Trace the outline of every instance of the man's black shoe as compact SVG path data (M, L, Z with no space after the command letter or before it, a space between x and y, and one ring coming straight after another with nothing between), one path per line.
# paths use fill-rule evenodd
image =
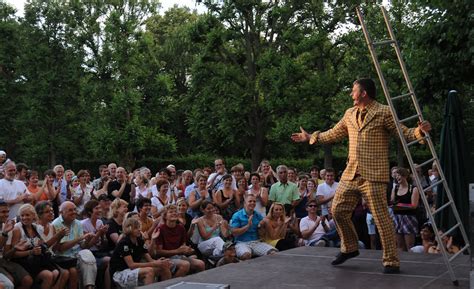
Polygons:
M399 274L400 272L400 268L397 266L384 266L384 268L383 273L386 274Z
M331 264L334 265L339 265L343 263L347 260L351 258L353 258L359 255L359 251L353 251L355 252L345 253L340 252L336 257L337 258L333 260Z

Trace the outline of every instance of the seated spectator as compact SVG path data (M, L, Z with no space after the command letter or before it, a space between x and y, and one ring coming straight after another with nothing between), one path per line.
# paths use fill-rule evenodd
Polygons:
M395 227L398 248L403 251L407 251L414 246L416 233L418 235L418 221L416 216L419 199L419 193L416 187L408 183L409 173L407 169L399 167L395 174L397 185L392 189L391 200L394 205L393 207Z
M107 194L103 194L98 197L99 206L101 207L101 215L100 219L101 219L103 224L106 224L107 222L110 209L111 201Z
M41 283L41 289L49 289L54 286L58 286L59 283L64 286L65 282L67 282L67 272L61 279L59 270L56 265L52 262L51 255L46 244L42 241L41 237L38 233L35 222L37 218L36 212L31 204L24 204L19 208L20 220L21 223L13 229L11 244L17 244L21 241L26 241L29 243L28 250L14 251L11 257L13 261L21 265L32 277L36 282Z
M247 180L243 177L241 177L237 179L237 190L236 195L239 200L242 200L243 200L246 193L247 193L248 189L248 185ZM240 203L240 207L237 209L241 209L243 207L243 203L242 201Z
M159 276L162 281L172 278L170 273L171 263L166 259L154 260L150 255L141 236L140 224L138 220L134 218L129 218L124 223L125 235L119 242L113 252L110 264L110 275L117 286L121 288L134 288L140 285L139 282L143 283L144 286L156 282L155 278Z
M443 237L442 238L442 244L448 254L454 254L460 251L461 247L455 240L453 236L449 234ZM435 240L434 244L428 249L428 253L433 254L438 254L442 253L441 245ZM441 236L444 234L444 230L439 229L441 230L438 230L439 235Z
M316 246L316 244L326 232L326 231L321 223L322 217L317 216L317 201L313 199L308 201L306 207L308 212L308 216L301 219L300 224L300 231L305 244L305 246Z
M288 169L288 181L298 185L297 170L295 168L291 167L289 168Z
M101 285L100 287L107 289L110 289L111 283L108 272L109 263L110 259L109 252L107 249L107 244L106 233L108 230L108 225L104 225L100 219L102 214L101 209L97 200L89 200L85 205L83 214L86 219L81 221L83 229L85 234L90 233L95 235L97 242L90 247L90 250L96 258L98 271L106 274L99 274L97 283ZM103 281L102 276L104 276Z
M40 188L38 185L39 180L38 173L37 171L33 170L29 171L28 172L27 177L28 181L27 192L33 196L34 197L34 201L37 202L37 196L40 189Z
M45 242L51 254L53 253L51 249L56 244L65 236L69 233L66 227L59 230L55 229L51 222L54 220L54 211L52 203L48 201L41 201L36 204L35 209L38 216L38 220L36 224L36 229L39 235L43 242ZM68 279L72 282L77 283L78 281L77 271L75 268L77 262L69 263L60 262L60 258L53 258L54 263L59 266L63 280L62 285L58 288L63 288L66 283ZM74 267L72 270L70 269ZM67 270L67 272L63 271Z
M235 237L236 242L236 249L237 257L242 260L250 259L253 256L261 256L271 254L278 250L266 243L259 241L260 239L258 233L258 226L263 219L263 216L258 212L254 210L256 205L256 196L248 194L244 200L244 208L236 212L233 216L230 224L232 233Z
M290 249L295 247L295 240L288 239L286 238L289 225L292 218L290 217L286 217L284 205L279 203L274 202L270 208L268 215L260 222L259 227L259 231L261 238L262 236L263 241L281 251Z
M201 205L204 201L212 202L212 197L206 187L207 183L207 179L206 175L200 174L196 179L198 187L190 193L189 198L189 206L188 213L194 218L202 216L202 213L200 209Z
M80 170L77 175L77 176L79 180L79 185L75 190L73 193L73 201L74 203L77 207L81 215L84 209L84 205L92 198L93 194L94 188L87 183L87 180L90 175L87 170ZM81 218L82 220L82 215Z
M9 219L15 219L18 215L19 209L23 204L31 202L34 198L29 194L25 192L27 192L27 188L23 182L15 179L16 171L16 165L12 160L4 164L4 178L0 180L0 196L9 206Z
M214 201L216 205L220 208L221 214L225 220L230 220L233 214L237 211L240 206L240 200L238 197L236 189L232 188L233 181L233 177L228 174L222 176L223 188L217 191L214 196Z
M88 249L97 243L97 236L95 236L91 233L84 234L81 222L76 219L77 213L75 204L69 201L66 201L60 205L60 216L53 221L53 225L58 232L60 230L65 227L70 233L61 239L58 245L56 254L61 256L77 258L77 263L80 274L81 275L80 282L84 288L94 288L97 273L96 260L92 252ZM70 281L68 288L77 288L78 286L77 282L73 285Z
M127 202L121 199L117 198L112 202L110 206L109 219L107 223L108 229L106 234L108 245L108 250L111 251L114 249L119 240L120 235L123 233L122 226L125 216L128 210L128 206Z
M222 266L227 264L236 263L240 262L240 261L236 256L236 250L235 245L233 242L229 241L223 245L224 255L216 264L216 267Z
M262 216L266 216L266 207L268 203L268 190L266 187L262 186L261 179L260 175L257 173L251 173L250 176L251 187L247 192L248 194L252 194L256 196L256 205L255 210L259 212Z
M229 230L228 223L219 215L215 214L215 207L211 202L205 201L201 205L201 209L204 215L197 220L197 226L199 233L198 250L206 257L212 256L215 257L222 257L224 241L221 237L225 238L229 236Z
M176 203L178 215L178 222L184 226L189 238L192 234L192 230L191 226L193 218L192 216L191 216L187 213L188 209L188 205L185 199L183 198L179 198Z
M308 195L310 199L316 199L317 189L318 185L317 183L314 179L310 178L311 179L308 179L307 185Z
M272 168L268 160L262 160L256 172L257 173L262 175L261 177L261 181L263 182L262 186L268 190L269 190L272 185L278 181L278 176Z
M426 222L421 228L420 234L421 236L422 244L410 248L410 252L417 253L428 253L430 247L435 246L435 236L433 228L431 224L432 223Z
M316 200L317 198L318 203L321 207L321 215L328 215L328 208L332 206L332 202L331 202L335 195L337 187L338 187L339 183L335 181L335 170L332 168L327 168L325 173L325 177L324 182L317 187Z
M176 267L175 277L181 277L186 275L190 270L197 272L203 271L205 269L205 265L202 260L196 259L194 250L190 247L186 245L187 237L186 231L183 225L178 220L177 206L172 204L165 207L162 213L163 222L155 231L159 230L159 234L152 242L152 247L155 251L157 256L170 258L171 261Z
M158 179L155 186L157 191L157 195L153 195L151 199L152 206L151 211L153 218L156 219L160 217L161 213L162 210L168 205L173 203L173 201L172 197L168 194L169 188L169 183L167 180L163 179Z
M141 230L141 231L143 235L143 239L148 243L151 239L151 235L153 231L153 219L149 216L151 211L151 200L145 197L143 197L138 199L136 203Z
M9 208L7 204L4 200L0 200L0 227L2 231L0 235L0 250L4 252L0 258L0 272L1 276L0 281L4 286L5 288L12 289L16 286L19 288L30 288L33 283L33 279L23 267L17 263L8 260L12 253L18 251L26 251L30 245L27 241L23 240L18 243L11 246L11 250L7 252L5 245L8 239L12 237L12 232L14 228L14 220L8 220L9 212Z

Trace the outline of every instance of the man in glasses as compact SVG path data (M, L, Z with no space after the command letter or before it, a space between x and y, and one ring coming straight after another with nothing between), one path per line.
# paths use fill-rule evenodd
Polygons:
M208 189L213 193L224 188L224 183L222 179L223 177L227 172L225 167L225 163L223 159L216 159L214 162L215 172L210 175L208 179L207 186ZM237 190L236 181L235 179L232 175L232 189Z
M305 246L315 246L316 244L326 232L326 231L322 223L322 217L317 216L318 206L316 199L310 199L306 205L306 209L309 215L301 219L300 224L300 231L305 244Z

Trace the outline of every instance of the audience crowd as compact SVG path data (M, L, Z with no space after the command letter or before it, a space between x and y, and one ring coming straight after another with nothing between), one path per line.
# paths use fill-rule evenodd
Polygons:
M74 172L59 165L40 174L26 165L7 159L5 152L0 151L0 288L128 288L183 276L215 267L302 246L338 247L340 242L331 213L331 202L338 186L338 173L332 168L311 167L307 173L280 164L274 171L268 160L263 160L256 172L245 171L243 165L237 164L228 171L223 159L216 159L213 167L192 170L177 170L173 164L161 169L155 175L145 166L130 172L114 163L100 165L96 180L87 169ZM387 206L393 218L399 250L421 253L438 253L443 244L452 254L459 250L459 245L450 235L443 238L444 244L436 243L432 226L427 220L420 193L411 181L411 174L406 168L393 167L391 173L393 180L387 187ZM359 237L359 247L367 249L381 249L376 225L363 199L354 210L353 221ZM425 177L422 171L417 171L422 180L423 187L428 187L440 178L437 169L434 165ZM430 208L434 206L437 190L436 185L426 194Z

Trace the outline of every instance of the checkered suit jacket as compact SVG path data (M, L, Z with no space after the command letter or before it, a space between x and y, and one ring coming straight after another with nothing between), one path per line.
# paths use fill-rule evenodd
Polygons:
M367 108L367 114L360 128L357 121L357 107L353 107L348 109L341 120L330 130L323 132L315 132L312 136L312 141L324 144L337 142L348 136L349 140L349 153L347 162L347 166L342 176L342 180L353 180L357 171L365 180L376 182L388 182L390 169L389 166L389 140L390 134L398 135L395 123L389 107L373 100ZM405 138L409 141L422 138L423 134L419 128L408 128L402 125Z

